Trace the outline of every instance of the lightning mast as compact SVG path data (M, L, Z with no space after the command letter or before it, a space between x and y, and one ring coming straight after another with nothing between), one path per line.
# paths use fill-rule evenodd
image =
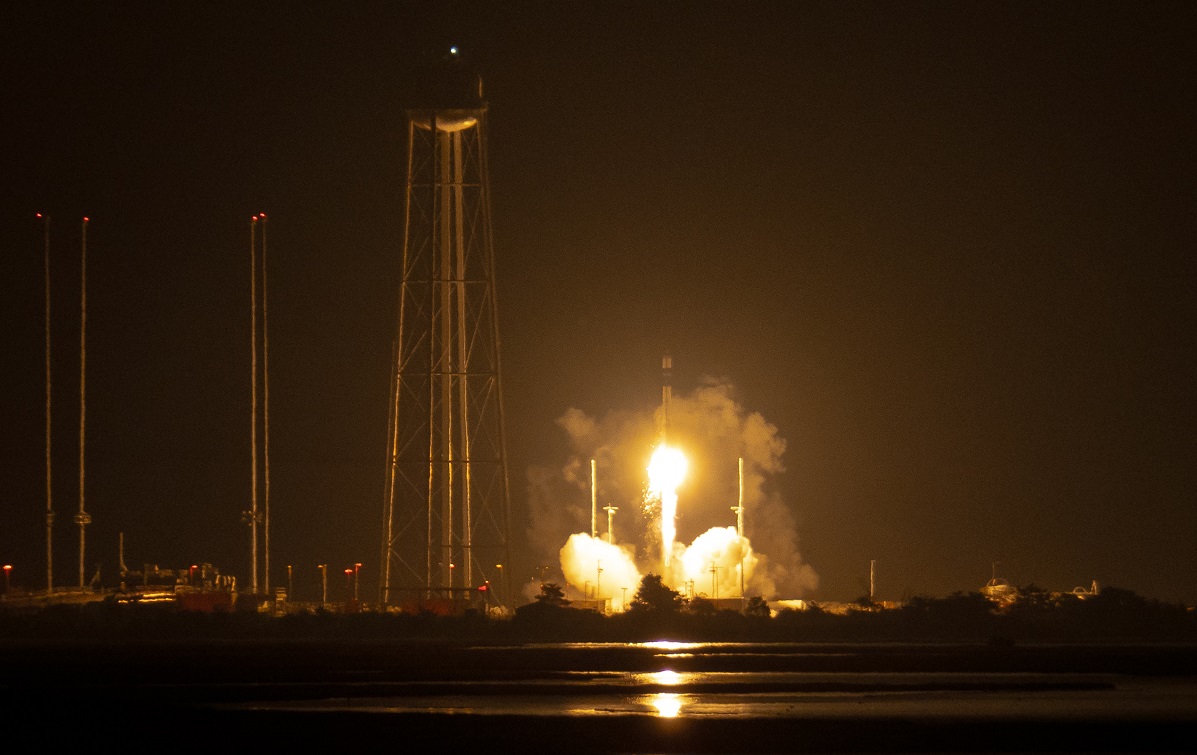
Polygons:
M737 534L740 539L741 556L739 564L740 590L741 597L743 598L745 594L745 580L743 558L743 554L744 522L743 518L744 508L744 461L742 456L738 460L738 501L737 506L731 508L737 514Z
M591 538L597 538L597 491L596 468L596 459L590 459L591 485L591 501L592 505L591 528Z
M254 215L251 219L250 267L251 272L251 500L248 515L251 534L251 592L258 594L258 453L257 432L258 398L257 360L258 356L257 339L257 285L256 278L257 270L256 243L258 215Z
M85 509L85 472L84 461L85 455L86 379L86 265L88 217L83 217L81 227L81 260L82 264L81 281L81 329L80 352L80 422L79 445L79 509L74 521L79 525L79 586L82 590L85 586L85 529L92 519Z
M45 457L46 479L46 566L47 594L53 594L53 576L52 533L54 516L52 507L51 440L52 425L51 420L51 316L50 253L49 232L50 220L49 216L38 213L37 217L43 221L44 270L45 290Z
M263 400L263 461L264 483L263 497L264 509L263 517L264 573L264 588L268 594L270 590L270 503L269 386L267 292L267 215L260 212L261 233L262 311Z

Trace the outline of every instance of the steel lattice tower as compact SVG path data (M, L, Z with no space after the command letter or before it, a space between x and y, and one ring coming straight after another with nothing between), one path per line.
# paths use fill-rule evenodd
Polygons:
M413 599L467 597L467 592L491 581L503 591L502 569L509 564L509 496L500 372L500 353L486 140L486 108L480 78L463 70L454 48L444 66L428 79L429 89L407 113L406 217L397 329L393 351L379 600L383 606Z

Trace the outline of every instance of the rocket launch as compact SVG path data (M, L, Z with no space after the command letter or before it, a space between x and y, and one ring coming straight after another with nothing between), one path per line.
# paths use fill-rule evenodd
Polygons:
M671 395L671 358L667 353L662 360L662 405L660 442L653 454L647 469L649 480L649 495L660 501L660 522L662 557L662 577L668 581L670 574L670 564L676 533L677 488L683 480L687 471L687 461L681 451L668 445L669 415Z

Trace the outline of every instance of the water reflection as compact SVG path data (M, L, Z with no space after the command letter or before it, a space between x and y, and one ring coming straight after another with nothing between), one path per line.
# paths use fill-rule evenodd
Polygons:
M705 643L683 642L662 640L660 641L652 641L641 643L631 643L630 646L635 647L644 647L653 649L674 650L678 650L693 649L702 647Z
M659 716L666 718L674 718L678 716L682 707L682 700L680 695L675 693L658 693L649 697L650 704L656 709Z
M677 673L671 670L663 670L649 674L652 681L658 684L670 686L681 684L683 681L683 675Z

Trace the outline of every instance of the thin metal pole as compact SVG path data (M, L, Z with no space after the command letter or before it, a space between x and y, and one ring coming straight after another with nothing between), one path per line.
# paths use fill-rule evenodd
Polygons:
M597 493L596 470L596 463L595 459L590 459L591 477L592 518L592 530L591 534L592 538L597 538Z
M79 526L79 588L85 588L85 527L91 520L85 509L85 446L86 388L86 262L88 217L83 217L81 228L82 237L81 252L82 271L81 276L81 330L80 353L80 435L79 450L80 454L79 475L79 510L75 519Z
M740 456L738 466L739 484L738 505L730 508L737 514L737 534L740 540L740 547L743 548L743 495L744 489L743 458ZM741 598L744 598L744 579L743 554L741 549L741 557L739 563L739 575L741 591Z
M875 593L875 568L876 560L870 560L870 568L869 597L870 603L873 602Z
M467 331L467 267L465 253L464 210L464 167L463 133L452 133L449 143L451 152L453 184L452 199L455 262L452 289L456 291L456 353L459 424L461 450L459 456L462 528L461 540L463 555L463 586L471 586L474 576L473 553L473 462L471 449L470 392L471 362Z
M511 498L506 453L505 412L501 378L501 342L498 325L498 292L496 284L493 235L488 231L492 229L485 121L485 112L479 116L479 162L482 191L482 211L487 232L484 253L486 257L492 334L494 346L494 382L497 399L500 459L503 503L502 518L502 547L504 563L511 564L510 522L511 518L510 503Z
M37 217L43 221L45 298L45 458L46 480L46 562L47 595L53 593L52 531L54 518L52 505L51 442L52 425L51 420L51 315L50 252L49 236L50 216L38 213Z
M257 553L258 535L257 531L258 513L257 473L258 469L257 436L257 318L256 250L255 246L258 217L256 214L251 220L251 241L250 245L251 261L251 393L251 502L250 510L251 542L251 592L258 594L258 557Z
M270 524L269 405L268 349L267 288L267 217L265 213L260 213L261 223L262 313L263 373L263 428L264 496L264 590L270 593Z

